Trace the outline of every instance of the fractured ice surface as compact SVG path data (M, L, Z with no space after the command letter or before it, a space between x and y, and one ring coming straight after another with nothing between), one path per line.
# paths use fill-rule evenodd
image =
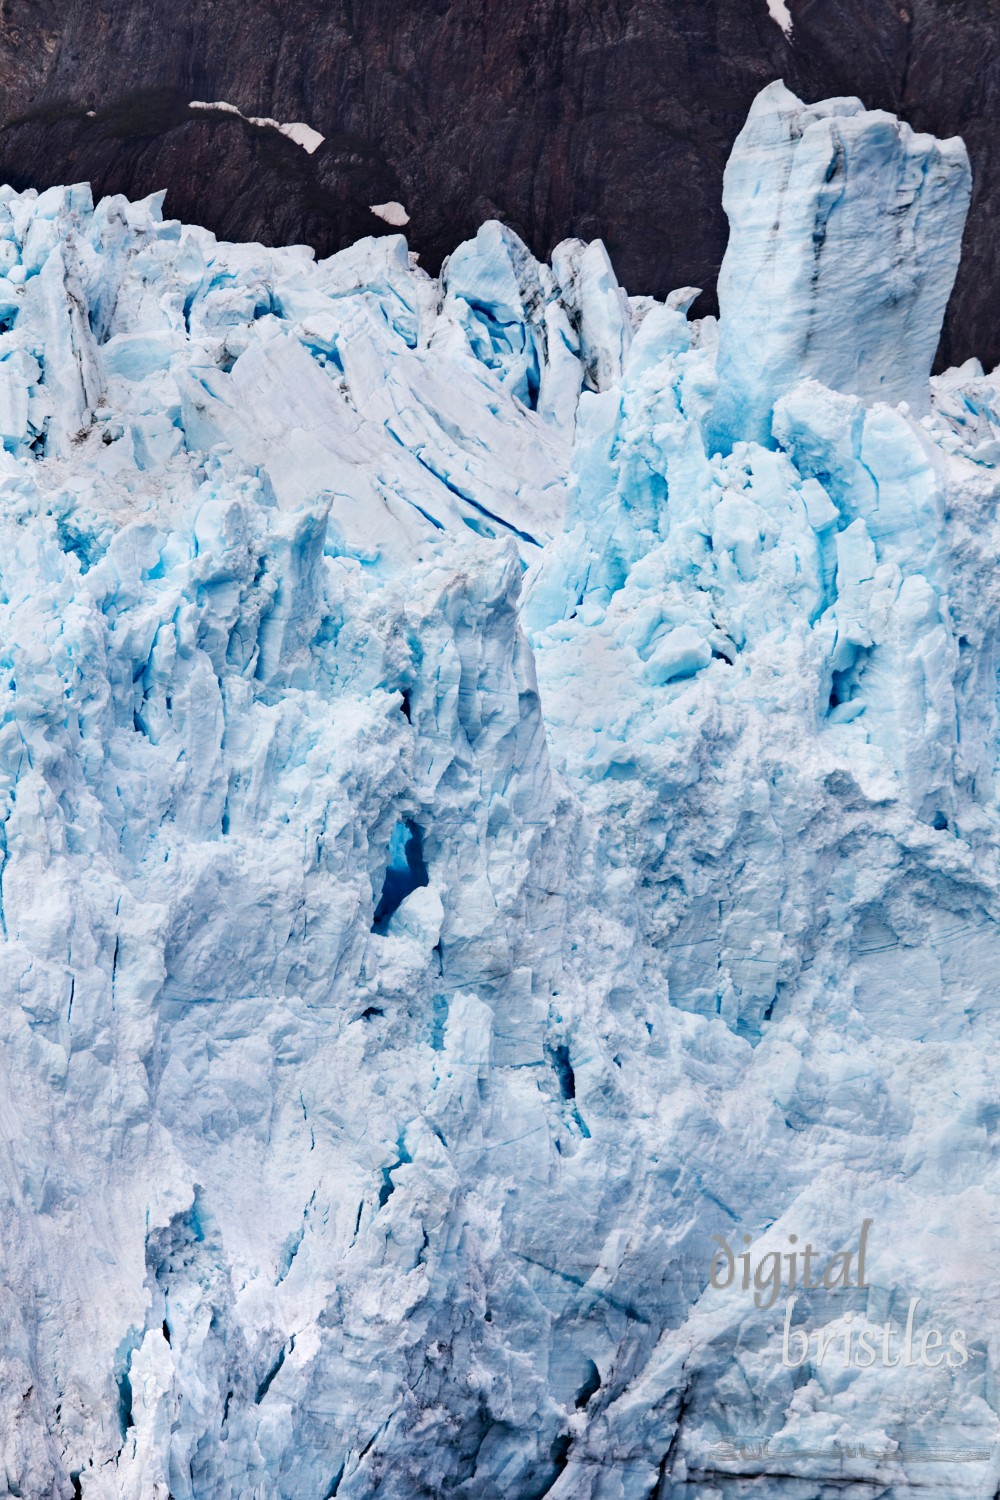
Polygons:
M958 267L962 232L971 190L970 169L964 143L915 133L889 113L865 110L857 99L836 99L805 106L779 81L758 95L726 168L723 200L730 222L730 240L718 282L722 327L718 364L720 395L714 426L719 438L767 441L773 400L806 375L838 390L892 402L907 400L920 415L926 410L929 377L945 308Z
M0 1108L0 1453L10 1494L111 1500L411 1500L414 1495L612 1500L747 1494L716 1445L769 1436L768 1483L797 1500L838 1492L860 1471L866 1494L994 1495L998 1480L998 702L1000 382L973 364L927 382L965 202L964 158L844 102L808 109L772 88L756 106L750 135L780 102L793 177L810 133L847 132L841 224L824 248L816 343L801 341L799 225L769 166L757 189L784 227L788 286L731 262L722 324L686 319L691 287L660 304L622 292L603 246L566 242L542 266L508 228L488 223L430 279L394 235L316 263L308 250L234 246L162 218L160 201L92 203L85 187L0 196ZM773 1250L810 1240L826 1259L869 1219L868 1293L811 1292L795 1313L811 1329L902 1320L919 1295L919 1325L967 1330L969 1362L940 1368L781 1364L783 1307L708 1285L715 1235ZM882 209L909 179L914 150L928 177L903 214L897 303L882 308L870 263L891 242ZM831 1452L835 1440L905 1454L866 1472L778 1451ZM735 244L757 245L747 221L745 136L727 186ZM993 1460L919 1465L919 1446L991 1448Z

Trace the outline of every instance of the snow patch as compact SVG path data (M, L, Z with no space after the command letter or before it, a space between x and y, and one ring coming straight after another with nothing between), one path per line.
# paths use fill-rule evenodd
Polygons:
M402 227L410 222L410 216L402 204L393 199L385 203L370 205L370 211L385 222L395 227Z
M257 127L274 129L286 136L309 154L313 154L326 138L322 134L303 122L283 123L271 117L248 117L237 107L225 101L190 101L189 108L197 110L220 111L230 113Z
M225 101L191 101L188 107L195 110L228 112L241 118L247 118L239 108Z
M771 17L781 28L786 37L790 38L792 33L792 19L785 0L767 0L768 10Z
M257 126L274 128L300 146L309 154L313 154L326 137L306 124L300 122L284 124L269 117L248 117L250 123Z

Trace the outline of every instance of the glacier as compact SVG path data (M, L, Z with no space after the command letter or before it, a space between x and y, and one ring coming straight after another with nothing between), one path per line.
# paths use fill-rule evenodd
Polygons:
M395 234L317 262L309 249L232 245L163 217L162 198L93 202L87 186L0 194L0 1201L0 1456L8 1495L106 1500L630 1499L775 1495L994 1496L1000 1479L998 703L1000 379L975 363L930 376L971 190L966 153L848 99L807 106L775 83L756 101L725 178L732 235L720 286L721 318L688 319L693 287L660 302L624 293L603 244L565 241L541 264L510 229L490 221L430 278ZM870 1220L865 1288L800 1292L794 1326L833 1331L907 1323L964 1331L969 1358L937 1365L782 1358L783 1308L709 1279L716 1246L847 1251Z

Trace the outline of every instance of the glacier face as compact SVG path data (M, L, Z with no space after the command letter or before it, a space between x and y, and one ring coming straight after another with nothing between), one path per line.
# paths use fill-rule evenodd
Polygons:
M686 1495L873 1493L994 1494L997 1481L997 864L1000 383L974 365L927 380L968 192L964 155L842 102L807 109L775 86L761 98L726 180L734 232L723 324L687 321L690 288L660 303L624 295L601 244L564 243L540 266L511 231L491 222L429 279L398 237L368 241L317 265L306 250L234 246L162 218L160 201L92 203L85 187L0 196L0 737L3 1091L0 1449L9 1494L159 1500L459 1496L611 1500ZM782 1363L782 1309L708 1283L715 1241L846 1250L871 1218L867 1292L800 1295L795 1326L902 1325L915 1295L921 1323L967 1331L969 1360L940 1367ZM803 143L850 137L819 292L797 270L830 185ZM784 287L761 225L779 156L798 183L783 224ZM898 234L900 297L883 307L871 250ZM757 130L779 100L783 134L760 175ZM772 1439L767 1463L720 1448L755 1433ZM920 1467L920 1445L992 1451ZM867 1444L882 1460L845 1459L833 1443Z
M719 280L721 335L718 362L720 390L712 433L723 446L741 438L767 443L774 399L810 375L837 390L895 404L904 400L922 416L928 405L929 378L948 298L958 269L962 234L971 193L971 173L964 143L917 133L885 111L866 111L857 99L833 99L806 107L779 81L758 95L727 165L723 198L731 233Z

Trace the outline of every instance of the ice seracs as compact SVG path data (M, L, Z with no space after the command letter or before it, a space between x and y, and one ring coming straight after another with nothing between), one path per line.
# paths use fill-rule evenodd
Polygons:
M767 442L774 401L800 378L812 376L834 389L870 400L907 401L918 415L928 410L930 374L944 313L958 267L962 234L971 191L971 175L964 143L920 134L884 111L866 111L858 99L836 99L806 106L778 81L757 97L726 168L723 202L730 222L730 238L719 280L721 336L717 368L720 388L713 435L723 445L742 438Z
M758 104L726 189L734 226L721 319L688 320L693 287L661 302L625 294L603 245L566 241L541 263L509 228L488 222L430 278L391 233L317 262L309 249L234 245L162 217L162 199L93 202L86 186L0 195L0 1454L10 1493L96 1500L412 1500L413 1495L637 1500L717 1490L747 1434L770 1434L766 1484L819 1494L844 1485L840 1443L904 1456L862 1476L902 1500L918 1479L906 1436L958 1452L932 1469L942 1497L993 1495L996 1445L1000 1169L996 1149L1000 823L997 814L1000 380L974 364L926 381L965 194L963 158L841 101L808 109L774 88ZM863 1325L964 1330L968 1361L936 1370L781 1361L784 1305L709 1281L716 1237L777 1257L795 1242L843 1252L866 1222L864 1291L795 1288L795 1350L846 1346L847 1314ZM831 189L816 163L837 138L848 143L812 302L804 294L814 212ZM899 253L893 305L870 267Z

